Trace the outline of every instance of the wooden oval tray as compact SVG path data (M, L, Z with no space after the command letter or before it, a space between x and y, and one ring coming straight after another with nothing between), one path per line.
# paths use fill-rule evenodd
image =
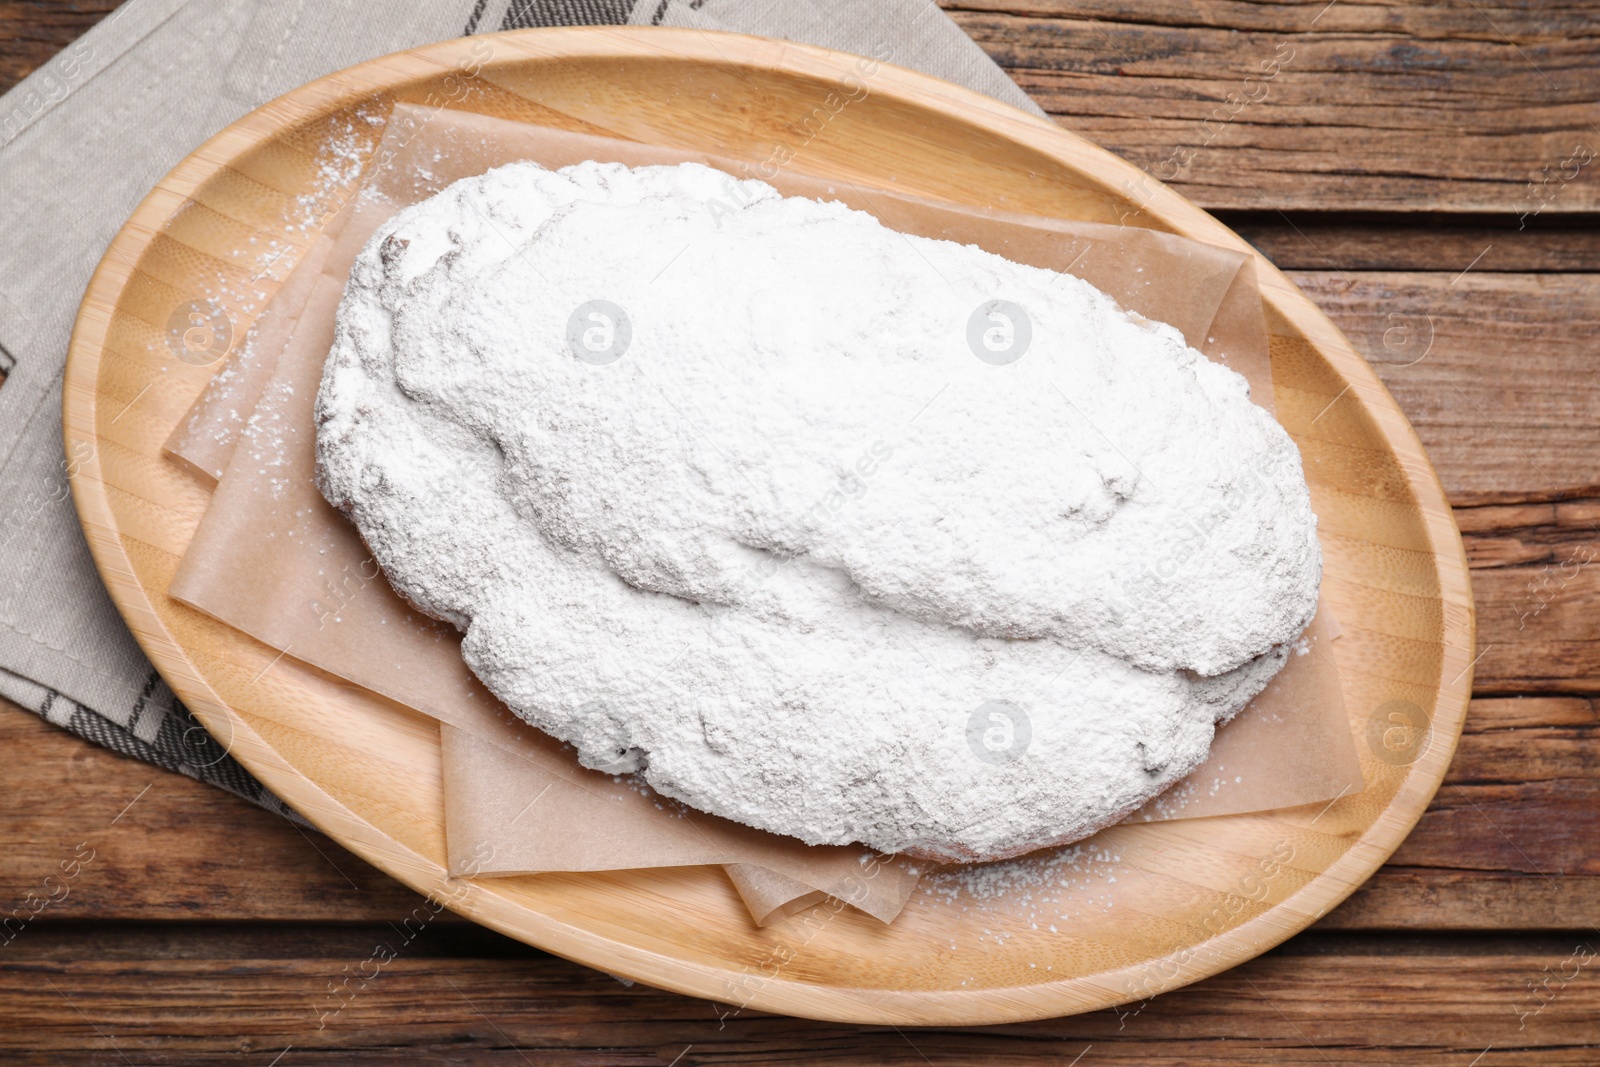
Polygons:
M1367 787L1332 803L1267 813L1115 827L1094 839L1131 877L978 900L917 893L892 927L848 910L756 928L722 871L709 867L451 881L445 878L439 742L434 722L288 659L247 637L171 600L165 593L210 496L159 450L214 370L177 358L167 342L169 322L197 294L249 281L259 242L281 237L297 199L317 187L319 145L354 118L402 100L730 155L795 152L813 172L957 202L1074 219L1148 226L1251 252L1244 240L1139 170L1058 127L934 78L832 52L762 39L670 30L571 27L462 39L385 57L309 84L243 118L196 150L150 193L109 248L87 291L71 341L64 400L66 449L79 469L73 493L93 554L117 605L163 676L214 735L270 788L345 846L402 881L486 925L574 961L739 1008L876 1024L982 1024L1056 1016L1139 1000L1242 962L1298 932L1348 895L1392 853L1434 795L1455 748L1470 690L1474 621L1463 548L1440 485L1415 435L1384 386L1336 328L1264 258L1256 256L1271 337L1277 414L1302 449L1326 559L1324 593L1345 628L1335 647ZM258 287L273 288L317 233L311 226ZM256 308L228 308L241 337ZM1037 914L1041 894L1058 898L1047 922Z

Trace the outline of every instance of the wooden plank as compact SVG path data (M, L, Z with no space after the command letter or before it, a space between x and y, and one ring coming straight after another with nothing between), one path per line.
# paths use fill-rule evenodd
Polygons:
M487 955L478 935L458 946L451 931L424 929L407 943L391 927L289 928L270 932L185 928L124 928L108 959L96 951L111 940L92 927L38 940L0 970L0 1046L8 1063L67 1062L57 1057L97 1054L107 1062L176 1063L239 1055L263 1065L292 1048L285 1064L336 1055L343 1063L407 1051L407 1062L491 1062L657 1064L810 1062L824 1054L830 1063L1019 1062L1128 1062L1195 1063L1195 1041L1204 1041L1206 1062L1343 1065L1433 1061L1466 1063L1491 1044L1483 1064L1591 1064L1600 1038L1600 989L1581 937L1375 939L1311 934L1231 971L1147 1002L1070 1018L996 1028L893 1029L836 1025L759 1015L621 982L509 942Z
M1444 785L1413 831L1393 855L1392 862L1402 866L1438 868L1449 871L1479 870L1534 875L1554 881L1565 875L1600 876L1600 853L1595 852L1600 836L1595 813L1600 810L1600 780L1590 779L1494 785ZM1572 915L1564 926L1576 926L1592 920L1592 916Z
M1480 690L1499 693L1534 692L1600 693L1600 636L1593 625L1600 602L1600 572L1580 557L1567 557L1562 563L1497 568L1483 571L1475 581L1481 626L1496 637L1480 641L1477 680Z
M1465 7L1404 6L1381 10L1371 3L1346 0L1335 6L1319 0L1302 3L1256 3L1251 0L1182 0L1151 6L1128 0L943 0L940 5L954 16L960 12L1006 14L1022 17L1078 19L1103 24L1124 18L1155 28L1227 28L1259 32L1295 29L1355 35L1378 23L1394 36L1436 36L1465 39L1495 40L1509 32L1519 41L1581 36L1593 28L1591 11L1585 4L1514 6L1498 0Z
M1159 6L1124 0L960 0L951 14L1057 121L1138 164L1204 207L1226 209L1456 211L1562 214L1595 210L1600 202L1592 69L1600 43L1585 27L1594 17L1581 8L1335 3L1258 3L1199 0Z
M1444 785L1446 789L1468 785L1588 780L1600 780L1600 733L1592 725L1574 728L1518 728L1464 733ZM1600 835L1594 842L1600 846Z
M1600 496L1600 377L1592 341L1600 327L1600 276L1585 274L1485 274L1463 261L1450 271L1385 273L1330 270L1291 273L1291 278L1311 296L1377 369L1422 439L1452 501L1456 505Z
M1554 503L1457 509L1473 570L1473 585L1478 608L1480 641L1474 688L1479 692L1516 693L1600 693L1600 636L1593 622L1600 599L1600 519L1600 501L1578 500Z
M205 784L123 757L59 730L32 714L0 700L0 749L9 757L0 762L0 796L5 798L7 844L0 851L0 919L30 897L55 897L44 914L56 918L72 917L218 920L239 917L259 919L387 920L407 914L420 897L323 837ZM75 876L63 880L63 865L76 859Z
M1341 905L1319 921L1313 930L1388 931L1448 930L1457 931L1540 930L1565 929L1600 914L1600 878L1569 874L1546 877L1535 874L1404 866L1390 862Z
M4 46L0 53L0 92L4 92L71 43L117 5L117 0L0 0L0 40ZM14 101L11 106L24 105L27 101ZM4 122L4 113L0 111L0 122Z
M1221 211L1217 216L1284 270L1321 271L1435 271L1469 263L1485 252L1474 269L1487 273L1600 271L1600 233L1591 217L1540 215L1519 229L1519 220L1513 214L1456 216L1445 214L1405 215L1349 215L1323 212Z
M1393 859L1347 901L1317 924L1322 930L1421 929L1479 930L1580 928L1600 914L1600 877L1595 876L1590 858L1600 852L1600 822L1592 818L1596 781L1600 779L1600 711L1590 698L1537 696L1474 699L1457 753L1440 794ZM1502 783L1515 783L1516 800L1506 805ZM1485 847L1495 855L1496 870L1484 869Z
M1477 698L1471 704L1465 732L1469 735L1494 730L1503 730L1518 727L1590 727L1600 725L1600 708L1593 699L1580 697L1529 697L1518 696L1502 698Z

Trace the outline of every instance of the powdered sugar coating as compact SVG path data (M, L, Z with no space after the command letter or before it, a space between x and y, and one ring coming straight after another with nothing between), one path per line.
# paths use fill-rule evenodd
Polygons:
M1088 283L952 244L896 233L841 205L791 198L697 165L643 168L587 163L557 172L519 163L459 182L381 227L353 267L318 401L318 473L326 497L352 517L394 585L421 608L465 629L464 657L491 690L532 723L574 745L586 766L641 773L655 789L705 810L815 843L854 842L942 859L994 858L1080 838L1138 806L1203 760L1214 730L1271 679L1315 609L1321 557L1297 449L1236 374L1189 348L1174 328L1132 317ZM1032 337L1019 360L995 366L968 339L973 313L1001 298L1024 311ZM599 356L579 343L599 329Z

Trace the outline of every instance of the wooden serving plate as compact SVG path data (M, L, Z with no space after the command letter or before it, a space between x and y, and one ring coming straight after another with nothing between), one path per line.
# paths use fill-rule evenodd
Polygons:
M839 53L755 38L658 29L568 28L465 38L382 58L306 85L243 118L196 150L150 193L111 245L87 290L71 341L63 414L76 503L95 559L121 612L162 674L209 730L270 788L345 846L410 886L509 936L601 969L741 1008L876 1024L976 1024L1036 1019L1133 1002L1237 964L1288 938L1344 899L1389 856L1428 805L1452 756L1470 693L1474 621L1463 548L1440 485L1415 434L1378 378L1333 325L1265 259L1257 256L1272 346L1277 414L1302 449L1326 557L1324 592L1345 629L1335 647L1367 787L1322 806L1113 828L1094 840L1121 878L1079 874L1076 887L953 900L918 893L893 925L825 906L759 930L719 868L705 867L455 881L445 878L439 738L433 721L329 678L171 600L165 593L210 496L159 449L216 368L176 358L168 322L199 293L274 287L317 234L310 226L261 280L252 238L281 238L297 199L316 185L319 146L354 115L406 101L756 159L782 146L804 158L804 170L973 205L1161 229L1252 252L1233 232L1135 168L1067 131L947 82ZM243 303L226 308L240 337L258 308Z

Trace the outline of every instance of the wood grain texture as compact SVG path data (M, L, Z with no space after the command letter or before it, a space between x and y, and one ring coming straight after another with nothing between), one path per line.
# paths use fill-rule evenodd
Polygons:
M1417 440L1372 371L1314 306L1263 259L1256 260L1272 347L1279 417L1303 448L1326 558L1324 589L1346 632L1334 648L1354 729L1395 699L1427 709L1434 739L1411 765L1364 758L1367 788L1330 804L1244 816L1114 828L1099 838L1125 877L1103 882L1119 905L1097 913L1069 902L1071 933L1053 933L1025 894L979 904L918 894L891 928L843 913L811 929L754 928L719 871L699 868L445 882L436 731L428 720L329 681L277 654L165 597L165 590L206 499L158 456L161 441L212 371L176 360L161 333L177 306L215 275L230 275L240 232L281 233L281 214L316 176L318 131L375 95L424 102L448 90L442 76L483 57L470 43L450 42L364 65L297 91L233 125L182 163L135 213L92 280L68 355L66 439L91 446L73 490L100 571L140 641L178 693L254 774L345 845L417 890L454 897L457 911L559 953L681 991L814 1017L893 1023L997 1022L1088 1010L1197 979L1262 951L1327 911L1379 865L1418 818L1444 772L1465 710L1472 646L1472 613L1463 552L1445 500ZM795 123L859 68L860 59L770 42L690 33L580 29L500 35L460 106L733 155L796 138ZM1163 187L1126 195L1138 172L1084 141L951 85L886 67L872 71L873 90L802 139L798 169L933 197L1088 220L1126 220L1249 251L1248 245ZM1275 880L1256 901L1235 889L1272 854ZM193 202L233 220L233 227L191 224ZM717 101L735 90L761 106L733 111ZM274 196L235 197L240 174Z
M1293 214L1267 212L1217 212L1218 217L1284 270L1337 274L1370 271L1437 271L1453 277L1468 266L1484 274L1578 272L1600 271L1600 232L1593 215L1541 216L1520 229L1513 215L1384 214L1380 215L1298 211Z
M39 921L66 919L219 920L377 921L408 913L420 897L323 837L206 784L115 754L59 730L34 715L0 701L0 750L14 756L0 762L0 788L9 840L0 857L0 921L30 894L55 896ZM95 854L63 891L44 887L44 878L62 876L59 867L83 843Z
M1600 556L1600 504L1582 499L1556 503L1458 508L1456 513L1474 569L1480 620L1479 692L1592 691L1600 682L1593 616L1586 599L1594 571L1583 562ZM1519 358L1508 364L1506 354L1528 353L1531 359L1556 358L1564 345L1574 378L1594 381L1581 342L1590 327L1572 312L1573 294L1593 300L1595 276L1571 275L1522 286L1517 275L1487 274L1488 288L1475 294L1484 319L1497 321L1518 304L1525 319L1539 325L1538 341L1517 330L1459 329L1429 358L1443 377L1409 387L1391 379L1403 408L1423 434L1447 484L1476 476L1474 450L1483 440L1476 426L1433 421L1429 395L1475 390L1498 406L1509 402L1497 388L1506 367L1527 365ZM1425 342L1427 332L1417 327L1430 315L1445 321L1452 313L1436 301L1453 276L1437 271L1424 278L1382 276L1356 271L1345 277L1324 271L1293 275L1307 291L1323 294L1323 305L1358 346L1384 355L1384 331L1411 323L1411 334ZM1324 923L1341 924L1349 911L1363 924L1417 921L1454 927L1490 928L1521 923L1520 902L1496 891L1500 905L1483 909L1475 886L1456 878L1448 884L1464 905L1424 912L1412 907L1405 894L1412 888L1438 896L1410 871L1398 881L1384 875ZM1600 425L1600 412L1576 407L1560 388L1522 392L1521 420L1531 425L1508 455L1515 461L1549 443L1539 468L1572 472L1564 480L1577 484L1591 479L1600 452L1567 445ZM1527 726L1590 725L1536 716L1535 709L1590 708L1586 700L1475 701L1451 781L1473 749L1473 733L1486 706L1523 709ZM1509 735L1530 754L1542 753L1549 743L1539 730ZM1502 484L1510 495L1539 496L1513 470ZM42 779L23 811L45 811L46 784ZM1408 336L1396 336L1390 359L1409 363ZM1531 851L1542 867L1562 870L1568 860ZM1534 926L1561 926L1561 913L1544 908ZM219 915L232 915L238 900L218 890ZM293 917L292 903L286 896L277 903L286 910L256 912L262 917ZM1564 900L1566 894L1533 884L1525 892ZM1413 841L1424 841L1438 820L1426 816ZM1416 368L1381 366L1379 371L1398 379ZM1395 903L1373 912L1366 902L1376 894ZM1556 814L1535 808L1533 825ZM1502 781L1516 777L1512 769L1489 774ZM1448 856L1455 847L1446 839L1438 848Z
M1495 636L1480 643L1478 669L1479 691L1512 694L1545 693L1592 694L1600 691L1600 629L1595 622L1600 594L1600 508L1600 500L1584 499L1472 509L1462 513L1470 529L1465 540L1475 565L1476 585L1491 606L1486 624ZM1566 397L1552 397L1552 407L1566 407Z
M118 5L116 0L0 0L0 92L7 90L64 49Z
M127 1063L101 1013L141 996L173 1024L167 1041L142 1038L138 1064L253 1063L306 1063L671 1063L898 1063L925 1062L899 1035L742 1014L724 1030L693 1001L620 983L443 916L405 958L442 954L492 969L511 952L545 977L509 976L531 992L515 1021L528 1053L495 1031L503 1001L483 1015L448 987L383 1002L371 1044L325 1036L309 1015L284 1022L281 1045L265 1043L235 999L217 1012L161 961L199 956L220 963L294 958L315 987L367 958L371 941L418 897L318 836L317 844L360 884L355 892L287 825L195 783L112 756L0 706L0 810L25 813L31 838L73 844L103 826L105 801L96 788L57 789L62 766L111 792L158 784L117 827L116 877L96 883L93 864L73 885L68 911L48 912L0 957L0 982L17 959L49 959L70 975L82 960L129 961L59 1000L42 1038L0 1011L0 1060L18 1064ZM1457 507L1482 611L1478 693L1472 705L1450 782L1396 857L1315 929L1395 932L1386 935L1302 934L1252 964L1155 1001L1119 1031L1108 1012L1032 1027L1104 1026L1082 1064L1102 1058L1154 1063L1595 1063L1599 1012L1567 990L1517 1032L1510 999L1558 967L1600 914L1600 878L1533 874L1600 851L1560 830L1562 782L1592 789L1592 778L1548 778L1507 805L1528 810L1488 867L1481 849L1453 847L1456 834L1482 838L1486 824L1444 809L1453 789L1517 787L1514 774L1578 768L1594 709L1592 666L1565 667L1568 652L1585 649L1597 626L1582 612L1545 609L1525 622L1537 631L1508 648L1530 604L1561 604L1540 568L1569 561L1585 501L1550 504L1548 490L1500 469L1485 506ZM1519 229L1532 178L1551 161L1529 158L1529 139L1484 136L1495 122L1548 133L1546 103L1514 79L1509 94L1436 68L1431 91L1384 93L1387 74L1413 75L1443 49L1490 48L1477 73L1492 78L1548 41L1595 45L1593 4L1383 6L1342 0L1317 21L1365 49L1365 69L1306 72L1290 115L1287 77L1270 89L1271 129L1234 123L1186 169L1200 177L1187 192L1286 269L1326 276L1373 271L1455 274L1492 243L1475 269L1486 273L1595 271L1600 248L1593 210L1590 172ZM1095 72L1045 63L1011 68L1026 84L1053 83L1056 119L1074 130L1101 123L1105 143L1151 166L1167 158L1197 114L1221 103L1266 39L1290 41L1325 3L1084 4L1074 0L948 4L958 21L985 21L979 40L1005 64L1062 49L1061 39L1173 42L1166 71ZM1515 384L1517 371L1469 329L1454 339L1469 355L1429 388L1391 388L1426 440L1457 503L1473 471L1471 423L1432 418L1452 392ZM0 0L0 90L64 47L114 0ZM1089 1031L1005 1027L987 1038L906 1030L933 1062L1072 1062ZM1285 1033L1280 1016L1257 999L1260 1021L1241 1013L1258 991L1222 981L1284 958L1292 981L1305 953L1344 964L1314 972L1292 1016L1304 1033ZM1354 312L1334 301L1325 307L1364 352L1385 315L1433 311L1436 286L1397 287L1392 308ZM1372 173L1349 166L1376 106L1378 131L1421 131L1425 138L1399 155L1414 173ZM0 849L0 900L19 901L57 860L38 849ZM1560 440L1575 414L1559 393L1520 409L1530 430L1582 472ZM1319 1012L1362 1007L1374 1024L1351 1045L1310 1045ZM1465 180L1426 165L1442 128L1471 140ZM172 876L162 851L226 856L206 886ZM1219 1036L1188 997L1217 987L1231 993L1230 1031ZM1440 943L1426 929L1570 931ZM1560 325L1569 312L1551 293L1526 293L1528 315ZM1416 982L1387 982L1395 954L1429 951ZM1578 1007L1589 1019L1552 1045L1538 1027ZM1578 324L1550 333L1556 346L1592 346L1592 329ZM259 873L238 869L232 858L257 850L280 861ZM1240 27L1214 47L1186 53L1185 39ZM1597 86L1593 48L1571 76ZM1308 195L1296 175L1308 173L1337 199ZM1250 191L1245 176L1273 199L1232 209ZM1366 106L1357 124L1339 122L1338 104ZM1518 43L1497 49L1485 15ZM1488 587L1485 567L1523 568ZM1559 757L1544 758L1550 730L1563 731ZM121 918L191 916L149 927ZM1447 128L1441 117L1462 109L1480 111ZM1161 1029L1146 1040L1133 1027L1159 1018ZM1387 36L1392 62L1371 47ZM227 928L226 919L275 921Z
M1184 195L1208 210L1491 212L1508 217L1569 215L1600 210L1600 162L1562 167L1580 144L1600 152L1600 85L1592 76L1600 50L1594 3L1505 4L1504 0L1459 5L1191 0L1170 4L1130 0L941 0L941 7L1061 123L1178 187ZM114 5L108 0L5 0L0 3L0 90L46 61Z
M421 898L335 845L197 782L165 774L66 736L24 712L0 715L0 747L24 755L0 766L0 794L13 799L20 841L0 862L0 900L20 901L85 840L99 853L65 898L48 909L47 919L163 920L384 921L408 913ZM1580 697L1475 699L1444 788L1388 865L1317 926L1345 930L1412 928L1468 930L1580 928L1600 911L1600 820L1584 817L1600 803L1600 730L1594 702ZM153 782L134 808L111 829L108 820ZM271 861L255 868L249 861L258 855Z
M472 930L424 928L404 944L391 926L287 927L272 940L251 929L116 930L67 927L36 941L0 977L0 992L16 1025L0 1035L6 1063L55 1063L63 1053L97 1053L103 1062L184 1063L215 1057L265 1065L290 1048L283 1062L393 1062L394 1048L405 1048L407 1063L700 1064L841 1063L850 1064L993 1063L1204 1063L1464 1064L1493 1044L1481 1064L1592 1064L1600 985L1580 961L1597 943L1573 937L1382 939L1311 934L1209 981L1151 1001L1062 1019L992 1028L895 1029L820 1023L742 1011L632 985ZM85 1028L80 1012L92 1012L99 1032ZM367 964L380 945L388 950L381 965Z
M45 891L44 882L81 842L90 844L97 856L25 934L68 920L140 921L387 922L409 914L422 898L335 844L202 784L121 757L64 734L24 711L0 707L0 748L16 756L0 765L0 789L19 831L17 844L0 857L0 900L14 905ZM1363 930L1425 929L1466 931L1583 929L1600 911L1600 875L1593 863L1600 850L1600 823L1586 816L1600 801L1600 742L1593 703L1582 698L1476 699L1446 785L1396 855L1349 899L1318 922L1318 929ZM1552 759L1546 735L1555 730L1565 735ZM136 795L139 801L114 827L108 823ZM465 922L445 912L438 923Z
M1600 325L1600 275L1558 273L1489 273L1463 263L1447 271L1417 272L1293 271L1291 277L1323 308L1370 361L1415 425L1454 504L1600 495L1600 375L1592 339Z
M1057 120L1158 176L1204 207L1249 210L1491 211L1518 214L1592 212L1600 202L1595 57L1600 44L1593 5L1303 3L1279 4L1202 0L1159 5L1129 0L1039 0L1022 6L1007 0L962 0L950 13Z

